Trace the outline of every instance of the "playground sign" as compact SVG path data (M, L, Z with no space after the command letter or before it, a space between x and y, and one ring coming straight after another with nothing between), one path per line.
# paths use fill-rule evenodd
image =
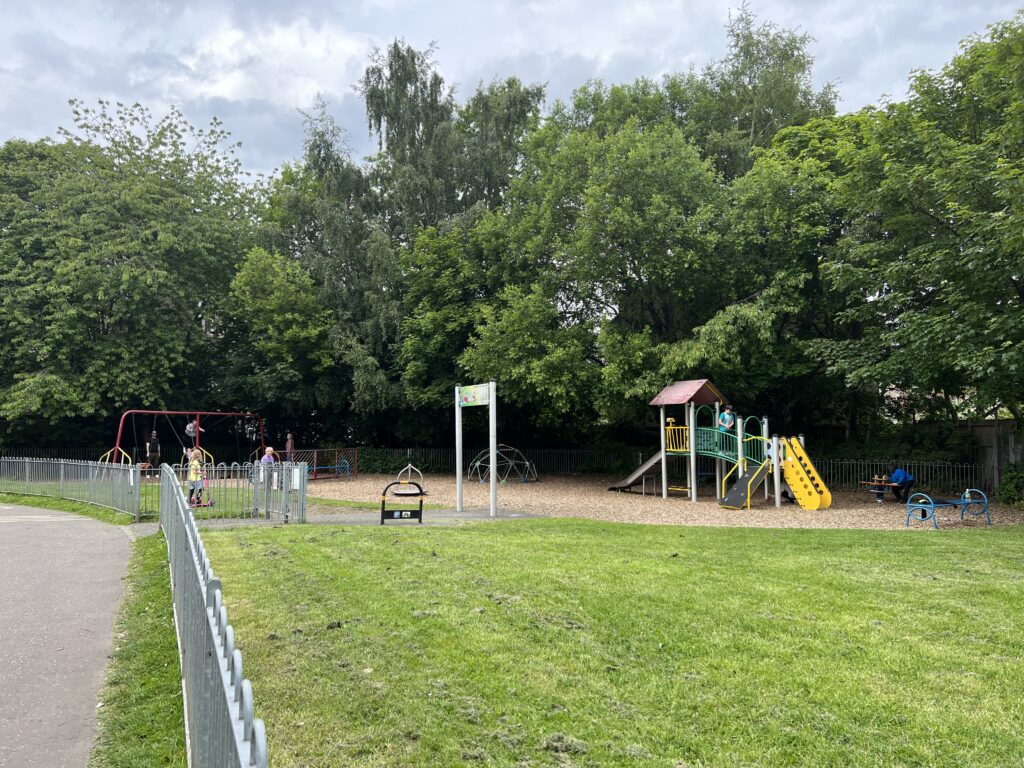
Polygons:
M497 397L495 381L484 384L474 385L465 387L455 386L455 393L456 473L456 510L461 513L463 509L463 455L462 408L481 405L488 405L489 479L490 517L496 516L497 506L497 419L496 415Z
M466 407L488 405L490 402L490 384L483 384L473 385L459 388L459 407Z

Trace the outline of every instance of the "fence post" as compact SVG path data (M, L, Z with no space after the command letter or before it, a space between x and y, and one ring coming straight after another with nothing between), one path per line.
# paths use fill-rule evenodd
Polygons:
M137 463L129 468L129 481L130 485L129 492L129 499L133 516L136 523L140 522L141 518L141 471Z
M25 466L25 470L24 474L25 482L25 494L28 495L30 486L29 485L30 469L29 458L24 458Z
M291 470L294 464L282 464L282 476L281 480L282 492L282 513L285 524L289 524L289 506L291 491Z
M65 497L64 496L65 470L65 463L61 460L59 467L59 493L61 498Z

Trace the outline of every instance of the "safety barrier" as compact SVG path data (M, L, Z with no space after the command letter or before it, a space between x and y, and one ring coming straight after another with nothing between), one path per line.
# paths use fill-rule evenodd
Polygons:
M167 540L176 629L181 663L186 736L191 768L266 768L268 761L265 726L254 714L252 685L243 675L242 654L235 646L234 630L228 621L227 610L223 603L221 583L215 576L198 530L197 524L174 470L166 464L160 471L160 524Z
M193 494L195 505L193 512L196 518L203 521L223 519L261 519L279 522L305 522L308 471L306 463L244 464L205 464L201 468L201 493ZM153 516L157 514L162 493L162 469L148 468L141 471L140 508L143 516ZM189 490L189 466L177 464L170 467L181 488L187 495Z
M68 499L105 507L131 515L138 522L140 514L140 472L137 466L42 458L9 457L0 459L0 492Z

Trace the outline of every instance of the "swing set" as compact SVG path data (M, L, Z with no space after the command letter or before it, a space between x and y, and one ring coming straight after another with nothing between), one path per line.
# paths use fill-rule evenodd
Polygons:
M131 417L132 432L138 448L139 444L135 416L153 416L152 430L156 431L159 416L165 418L182 450L182 464L187 464L187 453L194 447L200 450L204 464L216 464L213 455L201 446L202 417L215 418L214 425L228 418L241 419L255 419L258 423L258 430L260 446L259 452L261 455L265 447L265 432L263 418L259 414L248 412L142 410L135 409L124 412L121 417L114 447L100 457L99 463L130 464L136 463L123 445L123 439L127 438L125 430L126 420ZM195 422L194 446L189 446L180 436L171 419L172 416L185 416L189 422Z

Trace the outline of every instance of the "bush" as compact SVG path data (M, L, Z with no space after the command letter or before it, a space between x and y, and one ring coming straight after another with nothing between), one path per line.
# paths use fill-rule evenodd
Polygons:
M996 497L999 502L1019 505L1024 503L1024 465L1018 465L1007 466L996 490Z

